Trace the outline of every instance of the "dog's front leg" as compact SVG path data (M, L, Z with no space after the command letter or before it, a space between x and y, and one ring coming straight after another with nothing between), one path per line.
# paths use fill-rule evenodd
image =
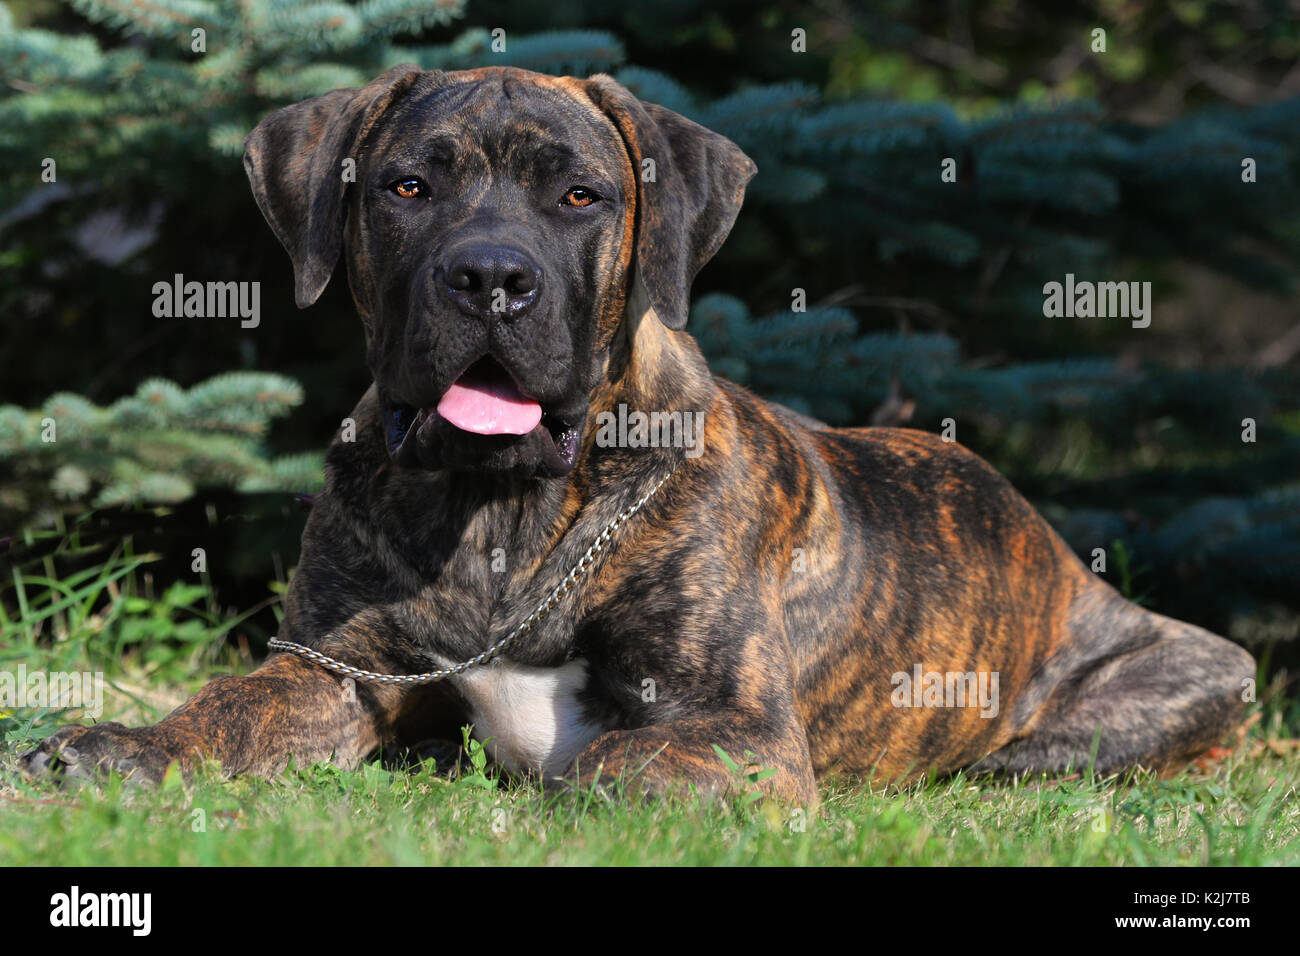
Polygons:
M201 759L216 759L228 774L247 773L266 777L282 771L291 757L301 764L328 760L350 769L382 742L392 722L400 691L347 682L297 657L279 653L245 677L217 677L159 723L134 729L111 721L90 726L72 725L62 728L21 759L31 774L54 770L82 778L113 768L136 780L157 782L173 762L188 773Z

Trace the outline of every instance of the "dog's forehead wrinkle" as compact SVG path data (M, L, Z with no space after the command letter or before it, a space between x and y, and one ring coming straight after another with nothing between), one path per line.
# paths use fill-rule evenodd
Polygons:
M468 135L464 127L456 122L444 121L431 125L414 135L409 124L399 120L385 127L365 151L365 155L390 166L404 164L460 164L468 157L482 154L474 137Z
M609 119L566 87L545 85L489 70L412 92L390 110L374 139L382 141L386 162L433 163L445 162L454 167L460 180L483 174L475 158L489 170L501 170L522 181L536 182L539 177L568 175L595 180L616 164L626 161L621 139Z
M464 137L460 130L450 124L439 124L430 128L424 133L422 143L419 149L421 154L432 159L443 160L454 159L461 150L464 143Z
M621 141L612 122L593 106L580 100L567 89L528 83L518 87L513 98L506 99L488 88L474 100L480 111L474 118L484 129L501 130L509 127L515 136L527 130L547 135L554 139L583 148L599 143L609 145Z

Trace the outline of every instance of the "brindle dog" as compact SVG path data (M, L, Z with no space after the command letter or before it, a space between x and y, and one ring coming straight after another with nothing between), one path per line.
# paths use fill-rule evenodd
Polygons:
M245 164L258 205L293 260L298 306L315 302L342 257L365 329L374 384L351 413L356 440L335 439L288 594L281 636L357 667L393 674L431 670L473 657L524 621L619 513L671 471L661 490L617 532L584 579L501 660L421 689L348 682L294 654L274 654L250 676L218 678L157 725L131 729L115 723L65 727L26 757L31 770L117 767L156 780L170 764L215 757L229 773L275 774L292 758L354 766L382 744L450 736L466 721L505 767L574 782L625 777L647 790L726 790L735 779L714 748L775 770L764 785L790 801L814 802L818 776L834 772L890 778L965 767L1012 772L1175 767L1214 744L1236 721L1254 664L1247 652L1205 630L1137 608L1089 572L1014 488L971 452L919 430L831 429L713 377L686 326L690 282L727 236L756 167L732 142L665 109L641 102L609 77L555 78L509 68L438 73L399 66L362 89L337 91L273 113L248 136ZM704 413L703 454L676 447L617 447L599 439L596 416L622 405L637 412Z

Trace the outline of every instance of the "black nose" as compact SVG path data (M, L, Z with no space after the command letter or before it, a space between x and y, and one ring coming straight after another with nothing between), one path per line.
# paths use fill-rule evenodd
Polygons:
M526 254L515 248L491 244L479 244L460 248L449 255L443 271L443 291L465 315L476 317L496 316L507 319L514 319L527 312L538 298L542 280L542 271Z

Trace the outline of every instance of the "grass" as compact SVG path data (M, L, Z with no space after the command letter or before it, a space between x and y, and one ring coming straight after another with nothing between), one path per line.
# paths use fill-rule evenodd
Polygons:
M444 773L430 761L396 771L377 760L349 773L324 765L291 769L276 780L223 779L216 768L204 768L190 781L171 775L160 788L142 789L115 777L95 788L26 780L17 772L17 755L77 713L34 709L0 715L0 864L138 865L677 864L708 865L1300 865L1300 765L1292 736L1295 716L1275 686L1261 696L1235 743L1169 780L1142 773L1101 780L1086 773L1034 779L970 779L958 773L901 787L832 781L823 786L821 807L805 813L749 794L726 800L637 801L591 793L555 796L524 783L499 779L474 744L460 772ZM103 718L139 723L156 720L214 674L245 671L255 664L230 638L230 617L219 614L209 589L197 583L151 592L138 557L115 552L84 575L54 573L53 567L17 569L1 595L9 609L0 621L0 670L103 671L107 682Z
M139 865L413 865L433 863L521 865L809 865L1295 865L1300 862L1300 807L1295 799L1298 776L1272 759L1233 757L1208 774L1190 774L1171 780L1028 782L971 782L960 775L899 790L832 785L824 789L821 809L803 819L775 803L673 801L626 803L589 794L555 798L525 786L490 786L437 774L430 762L406 772L391 772L374 763L351 773L324 766L293 769L276 780L224 779L209 769L187 784L176 776L154 791L124 786L120 779L64 792L48 784L7 783L0 792L0 858L6 864Z

